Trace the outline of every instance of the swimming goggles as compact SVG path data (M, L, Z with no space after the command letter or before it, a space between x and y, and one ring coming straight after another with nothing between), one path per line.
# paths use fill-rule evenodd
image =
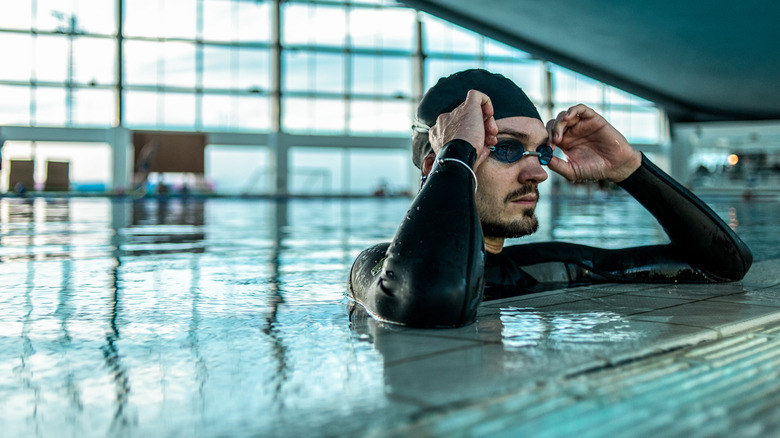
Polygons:
M534 156L538 157L540 164L544 165L548 165L552 158L553 154L553 150L549 145L543 144L537 147L535 151L526 151L523 144L517 140L509 139L505 139L497 142L496 146L489 146L491 152L490 156L502 163L513 163L528 155Z

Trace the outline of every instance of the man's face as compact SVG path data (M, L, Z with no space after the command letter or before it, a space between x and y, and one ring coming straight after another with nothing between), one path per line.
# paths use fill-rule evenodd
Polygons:
M481 164L476 172L479 184L476 196L476 204L484 235L491 237L518 237L531 234L539 227L534 213L538 198L537 185L548 178L537 157L526 156L513 163L502 163L490 157ZM526 117L510 117L497 120L499 140L510 138L521 142L527 151L535 151L536 147L546 142L548 135L543 123L538 119Z

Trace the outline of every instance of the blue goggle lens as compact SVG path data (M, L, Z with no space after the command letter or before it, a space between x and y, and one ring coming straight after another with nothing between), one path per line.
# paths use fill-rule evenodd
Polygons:
M523 144L516 140L507 139L498 141L496 145L489 148L491 152L490 156L499 161L505 163L514 163L527 155L537 156L541 165L548 165L552 158L553 154L552 146L544 144L537 147L535 152L525 150Z

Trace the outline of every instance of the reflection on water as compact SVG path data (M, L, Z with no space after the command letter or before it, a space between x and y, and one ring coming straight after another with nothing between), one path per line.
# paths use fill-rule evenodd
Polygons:
M355 426L348 419L389 403L383 355L360 333L351 329L343 297L347 274L354 258L366 246L391 238L408 205L408 200L305 200L282 202L255 200L111 200L102 198L24 199L1 198L0 209L0 423L9 436L270 435L308 433L341 417L345 433ZM665 237L649 215L626 199L616 198L596 202L544 203L540 206L541 234L526 240L557 238L610 247L663 242ZM540 342L581 343L631 336L626 323L612 313L558 313L524 309L505 309L501 315L503 347L508 351L532 347ZM752 245L758 259L778 256L777 204L722 203L714 207Z
M637 332L631 330L630 323L617 313L608 311L586 311L582 312L542 311L529 308L510 307L501 308L502 340L507 350L520 349L545 343L552 343L556 344L571 343L575 344L586 343L618 342L632 340L638 336Z

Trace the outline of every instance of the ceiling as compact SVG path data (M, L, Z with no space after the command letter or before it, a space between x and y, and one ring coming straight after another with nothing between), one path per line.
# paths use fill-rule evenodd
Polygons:
M654 102L665 109L673 122L755 120L780 119L780 6L780 0L749 0L740 2L721 0L698 1L662 0L653 1L559 0L404 0L403 3L515 47L542 59L581 73Z

